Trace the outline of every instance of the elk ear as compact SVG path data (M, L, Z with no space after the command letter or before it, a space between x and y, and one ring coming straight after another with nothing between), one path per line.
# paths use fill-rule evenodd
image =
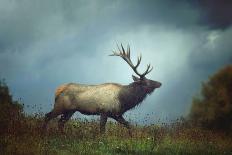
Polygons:
M140 78L136 77L137 76L132 75L133 80L136 82L136 81L140 81Z

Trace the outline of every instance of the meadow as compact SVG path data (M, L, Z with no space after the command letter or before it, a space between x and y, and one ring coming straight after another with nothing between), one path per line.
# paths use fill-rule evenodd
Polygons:
M178 120L170 124L152 125L145 126L133 125L132 132L132 136L129 135L127 129L117 123L111 122L107 122L107 130L105 135L99 135L99 121L93 121L74 119L70 120L66 125L65 130L63 134L58 131L57 124L57 120L51 121L47 132L45 134L41 129L41 125L44 118L40 115L34 115L32 116L28 116L20 117L20 119L15 119L15 121L11 121L10 128L0 134L0 150L1 154L20 154L27 155L47 154L51 155L64 154L94 154L98 155L125 154L137 155L150 154L171 155L180 154L184 155L189 154L203 155L212 154L216 155L223 154L232 154L232 134L221 131L214 131L193 127L185 122Z
M90 155L121 155L125 154L138 155L154 154L159 155L232 155L232 135L231 128L214 128L203 125L208 123L205 121L195 121L202 124L200 126L189 119L185 118L181 118L168 124L162 123L146 125L140 125L132 124L132 135L129 134L127 129L115 122L108 121L106 127L106 133L101 136L99 129L99 120L72 119L66 123L64 133L59 132L57 125L58 118L53 120L49 124L48 129L45 133L42 129L44 114L38 111L38 113L30 114L25 113L23 104L18 101L14 101L7 85L0 80L0 154L3 155L56 155L79 155L83 154ZM215 125L220 126L224 124L230 124L226 121L220 121ZM39 107L33 106L34 110L42 109ZM193 108L194 112L200 108ZM206 117L200 117L201 120ZM200 114L198 112L192 114ZM144 118L145 123L147 118Z

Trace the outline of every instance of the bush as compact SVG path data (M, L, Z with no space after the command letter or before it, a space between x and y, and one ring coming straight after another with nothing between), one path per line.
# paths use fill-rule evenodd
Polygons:
M23 116L23 106L17 101L13 101L12 97L10 94L10 93L9 89L4 80L0 81L0 125L0 134L3 134L12 131L12 128L17 128L17 127L20 123L21 119Z
M208 81L202 84L201 95L193 98L191 110L189 116L194 125L196 125L207 128L214 129L219 129L228 130L232 129L232 65L228 65L219 71L211 77L210 77Z

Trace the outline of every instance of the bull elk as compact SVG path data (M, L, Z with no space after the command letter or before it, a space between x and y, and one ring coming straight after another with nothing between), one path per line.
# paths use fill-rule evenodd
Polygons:
M130 57L130 48L131 47L127 46L127 52L124 48L121 44L121 48L118 47L119 52L112 51L114 53L108 56L118 56L125 60L128 64L139 77L132 75L134 81L128 85L123 85L115 83L107 83L96 85L87 85L74 83L70 83L59 86L56 91L55 96L55 102L53 110L45 115L45 120L43 126L45 130L49 121L57 116L62 115L58 122L58 126L61 131L63 131L64 125L76 111L78 111L83 114L90 115L100 115L100 133L105 133L105 126L108 117L115 119L118 122L122 124L127 128L130 129L129 123L123 118L123 114L127 111L133 108L139 104L145 99L147 95L152 93L155 89L160 87L162 83L148 79L145 76L152 71L153 67L149 64L146 69L144 73L140 74L137 69L140 64L141 60L141 55L138 57L136 65L133 64Z

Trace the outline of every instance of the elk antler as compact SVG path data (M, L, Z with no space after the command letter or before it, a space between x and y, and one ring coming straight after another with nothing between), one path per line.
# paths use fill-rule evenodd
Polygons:
M146 71L142 74L138 73L137 68L139 65L141 61L142 57L141 55L139 56L137 60L137 64L135 65L134 66L130 58L130 48L128 44L127 49L127 51L125 51L123 46L121 43L121 50L117 44L117 48L118 46L119 53L115 52L115 51L112 52L114 53L108 56L119 56L125 60L137 75L140 76L141 79L145 77L145 75L146 75L152 71L153 67L152 68L150 64L148 64L147 67Z

